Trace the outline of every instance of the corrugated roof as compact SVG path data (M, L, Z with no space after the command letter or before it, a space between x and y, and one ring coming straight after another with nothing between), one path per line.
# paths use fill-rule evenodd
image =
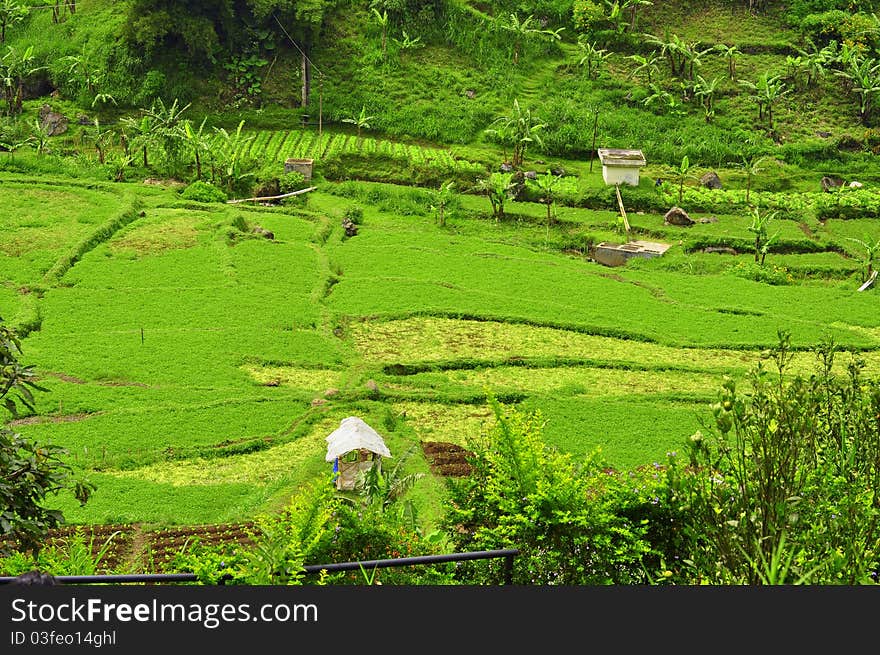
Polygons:
M646 160L641 150L635 149L626 149L600 148L597 150L600 161L604 167L608 165L623 167L640 167L646 165Z

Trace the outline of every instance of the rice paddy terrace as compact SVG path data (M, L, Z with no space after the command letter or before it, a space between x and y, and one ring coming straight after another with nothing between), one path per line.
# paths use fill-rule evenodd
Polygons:
M574 244L617 237L615 212L561 207L555 225L546 226L544 205L512 202L504 220L493 221L485 197L463 195L443 227L417 190L379 184L321 182L316 190L286 204L274 206L186 202L173 187L135 183L102 183L2 175L0 189L7 210L0 217L0 315L26 333L23 359L34 366L47 393L38 394L36 412L9 423L30 437L65 447L70 462L87 473L98 489L86 507L59 498L68 521L87 524L171 526L241 523L281 505L302 483L329 474L324 439L347 415L359 415L382 433L395 456L415 449L406 466L428 475L411 493L426 503L441 504L444 476L467 474L460 453L492 423L485 395L543 413L549 442L578 457L599 449L610 465L623 470L658 462L701 426L725 374L741 380L786 329L797 351L792 371L807 374L814 370L812 347L831 337L844 350L836 360L841 373L854 354L862 358L872 376L880 367L880 315L874 290L859 292L861 268L853 236L880 232L871 219L832 219L803 226L797 220L777 220L786 248L768 255L762 280L747 249L748 218L732 214L686 228L665 224L661 214L631 213L632 231L671 244L665 255L615 268L602 267ZM357 236L345 236L340 217L353 206L364 211ZM706 241L733 246L722 252L703 252ZM274 233L271 240L252 232L256 225Z

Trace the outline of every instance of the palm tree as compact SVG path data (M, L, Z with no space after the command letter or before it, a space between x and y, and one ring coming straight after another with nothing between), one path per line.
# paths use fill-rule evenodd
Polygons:
M513 34L513 64L517 65L521 52L522 44L529 39L536 37L543 37L555 40L561 40L561 33L565 28L554 30L542 29L532 15L521 20L517 14L511 13L507 22L498 22L498 27Z
M720 80L717 76L708 82L701 76L697 74L694 86L694 93L697 98L700 98L705 111L705 116L706 122L709 122L714 115L714 97L718 87Z
M732 81L736 81L736 61L741 52L736 45L717 44L714 48L714 50L720 53L727 61L728 76Z
M509 199L514 186L513 177L513 173L507 173L493 172L486 177L482 178L477 181L476 190L480 192L485 193L489 200L492 208L492 215L496 222L504 218L504 202Z
M494 135L503 134L513 143L513 154L512 165L516 168L522 165L527 147L532 142L543 145L539 132L547 125L539 122L529 109L523 109L515 98L512 113L508 116L498 118L492 123L500 126L500 131L495 128L488 128L485 133Z
M367 115L365 107L363 104L360 113L357 117L351 117L342 119L342 122L350 123L357 127L357 138L360 139L362 129L370 129L370 122L376 117Z
M604 49L599 48L596 42L587 42L583 35L578 41L578 46L583 54L579 60L577 65L586 67L587 78L591 79L595 78L599 71L602 63L609 57L611 53Z
M387 47L387 28L389 20L387 10L383 10L381 13L373 6L372 11L375 16L378 23L382 30L381 45L383 60L384 61L386 57Z
M631 76L635 76L642 72L645 76L645 80L649 85L652 83L654 75L660 73L657 65L661 58L657 54L656 50L645 56L636 54L626 57L637 64L636 68L632 71Z
M29 9L28 7L14 0L0 0L0 43L5 43L7 28L21 21L28 15Z

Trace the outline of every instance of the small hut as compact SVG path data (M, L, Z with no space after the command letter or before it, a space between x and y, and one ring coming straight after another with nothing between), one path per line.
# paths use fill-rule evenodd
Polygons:
M602 165L603 179L607 185L614 185L627 184L633 186L638 186L640 169L646 165L646 159L641 150L631 149L598 148L597 152Z
M340 490L353 490L364 473L374 466L381 467L381 457L392 457L390 452L381 436L371 427L360 418L351 416L342 420L339 427L326 437L327 445L326 461L333 462L336 488Z

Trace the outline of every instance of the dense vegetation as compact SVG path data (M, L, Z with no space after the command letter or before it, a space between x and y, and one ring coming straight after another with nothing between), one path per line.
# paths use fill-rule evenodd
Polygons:
M74 525L150 528L220 523L247 525L247 538L233 547L202 538L171 555L154 549L114 562L113 570L192 570L211 583L223 576L240 583L302 583L301 564L501 547L521 548L514 572L519 584L872 583L877 571L878 316L875 289L857 291L873 274L880 245L879 168L880 26L872 4L708 2L699 6L641 1L537 0L529 3L264 1L179 2L82 0L76 3L0 2L0 78L5 93L0 133L0 306L6 346L42 389L5 417L4 463L50 447L57 484L80 492L51 502ZM347 416L359 415L384 435L394 457L355 494L332 494L323 438ZM36 566L62 573L91 572L111 543L96 543L89 557L81 534L63 544L34 540L58 515L37 514L30 526L10 506L2 531L37 549L3 560L8 573ZM638 186L621 188L626 221L596 159L596 147L641 148L649 161ZM494 583L499 563L376 574L386 583ZM667 243L666 254L611 270L592 260L596 244L635 238ZM451 444L469 451L467 477L438 475L426 445ZM288 158L312 159L312 178L283 168ZM694 220L687 228L663 219L676 204ZM701 177L715 171L724 188L707 188ZM363 576L330 576L325 582L364 583Z

